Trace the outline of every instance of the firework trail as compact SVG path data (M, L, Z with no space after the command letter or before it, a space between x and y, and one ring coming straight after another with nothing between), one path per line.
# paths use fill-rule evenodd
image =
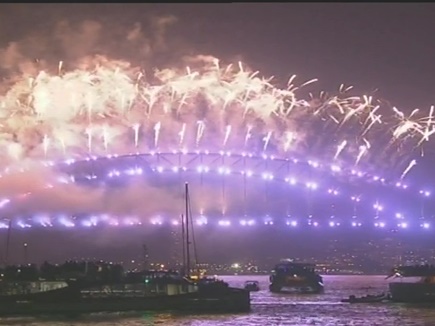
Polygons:
M337 150L335 154L334 159L338 159L337 158L344 149L346 147L347 143L346 139L345 141L344 139L337 148Z
M401 176L401 179L403 179L409 172L417 163L416 160L412 160L407 167L403 172Z
M387 157L409 157L408 162L412 160L413 149L425 143L435 131L432 106L428 116L416 109L408 116L396 108L377 104L372 96L347 96L352 87L340 86L337 94L329 95L325 92L307 99L297 97L304 87L314 87L315 79L296 85L296 76L291 77L285 90L272 86L270 78L261 78L258 72L252 72L243 64L223 66L217 58L198 59L195 68L157 70L151 75L137 74L138 69L110 62L97 66L93 69L67 71L62 60L55 75L43 70L34 76L26 76L11 86L0 98L1 137L0 150L5 159L5 166L24 160L57 159L114 153L146 152L152 150L174 150L182 145L186 148L203 147L208 150L220 150L222 146L232 150L244 148L254 152L273 151L280 155L292 155L340 160L355 164L380 164ZM378 158L369 155L373 149L389 149Z

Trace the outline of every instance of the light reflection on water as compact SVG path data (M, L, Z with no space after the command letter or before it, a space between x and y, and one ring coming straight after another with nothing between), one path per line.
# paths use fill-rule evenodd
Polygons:
M94 324L98 326L147 326L156 325L173 326L177 325L184 326L214 325L218 326L231 325L243 326L248 325L268 326L279 325L296 325L303 326L307 325L338 326L373 326L377 325L384 326L396 325L401 326L420 325L435 326L435 306L416 306L401 304L384 303L366 304L348 304L340 303L341 299L353 294L362 295L387 291L388 286L384 276L324 276L325 293L316 295L275 294L268 292L268 276L227 276L222 278L234 286L241 287L246 280L259 280L261 291L251 294L252 302L252 313L229 315L201 315L155 314L151 313L145 314L99 314L82 317L74 320L58 319L6 319L0 320L0 324L4 325L53 326L82 326Z

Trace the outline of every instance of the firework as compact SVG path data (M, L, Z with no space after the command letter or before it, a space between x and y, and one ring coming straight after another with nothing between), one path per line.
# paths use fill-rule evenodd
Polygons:
M16 83L1 97L1 150L7 165L23 159L37 160L94 155L173 150L179 148L206 148L212 150L245 148L255 152L272 152L282 156L302 156L328 160L333 158L354 164L376 164L384 160L384 155L377 158L369 154L375 149L388 149L386 153L394 163L394 157L404 157L411 162L414 148L426 142L435 131L432 107L428 116L416 109L408 116L397 109L378 104L372 96L348 96L352 87L340 86L337 94L329 95L325 92L305 99L298 96L307 87L314 88L315 78L297 85L296 76L292 76L284 89L273 86L270 78L261 78L258 72L252 72L243 64L223 66L218 59L204 61L200 66L180 71L173 69L162 69L147 77L126 65L115 68L113 64L101 65L90 71L80 70L66 71L62 60L55 75L42 70L37 76L27 77Z

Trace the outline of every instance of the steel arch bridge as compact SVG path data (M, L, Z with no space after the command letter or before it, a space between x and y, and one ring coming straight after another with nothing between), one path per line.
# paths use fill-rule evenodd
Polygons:
M225 218L232 214L232 218L241 217L240 224L247 223L246 217L255 215L263 220L265 224L273 223L273 218L279 218L287 224L304 223L309 225L328 224L333 227L342 224L357 226L368 223L382 228L387 224L396 228L407 228L410 223L428 229L430 216L424 194L429 192L413 191L400 182L388 182L384 178L353 170L346 170L334 165L326 166L313 161L244 153L196 151L183 151L163 152L153 151L148 153L94 157L79 161L70 160L59 165L60 170L71 175L76 183L107 185L112 181L123 177L143 174L152 175L160 181L159 186L167 185L162 180L172 180L180 184L187 180L196 182L202 193L205 185L215 188L214 200L221 205L220 212L215 211L210 213ZM408 207L406 213L386 211L380 197L384 197L388 186L388 197L392 197L394 201ZM291 210L292 198L295 194L293 189L299 189L298 203L305 207L296 212ZM234 197L239 201L239 209L232 212L228 208L226 202ZM365 192L374 197L368 207L363 207L362 198ZM277 199L276 192L284 199L278 200L281 211L275 210L275 216L271 217L273 209L277 204L272 201ZM253 203L267 206L254 212L249 212L249 207ZM206 213L203 208L199 207L195 213L202 216ZM329 196L320 205L319 194ZM337 199L339 195L346 195L347 202ZM261 196L252 197L252 187ZM235 187L239 194L234 195ZM295 214L299 221L294 220ZM262 196L262 203L258 200ZM321 182L314 181L320 178Z

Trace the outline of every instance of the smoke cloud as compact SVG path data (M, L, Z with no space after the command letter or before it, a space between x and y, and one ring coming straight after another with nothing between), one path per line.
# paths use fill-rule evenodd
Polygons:
M66 70L79 69L92 69L97 65L115 65L121 61L136 66L151 67L159 61L157 57L166 54L166 60L172 60L167 55L172 53L174 59L184 52L178 41L177 48L171 47L171 43L167 37L168 32L177 22L177 18L171 15L152 17L144 22L132 22L128 24L121 24L115 21L93 20L74 21L65 19L52 22L41 30L37 28L19 40L9 40L0 51L0 67L2 75L12 80L16 80L25 75L34 75L43 70L56 73L61 60Z

